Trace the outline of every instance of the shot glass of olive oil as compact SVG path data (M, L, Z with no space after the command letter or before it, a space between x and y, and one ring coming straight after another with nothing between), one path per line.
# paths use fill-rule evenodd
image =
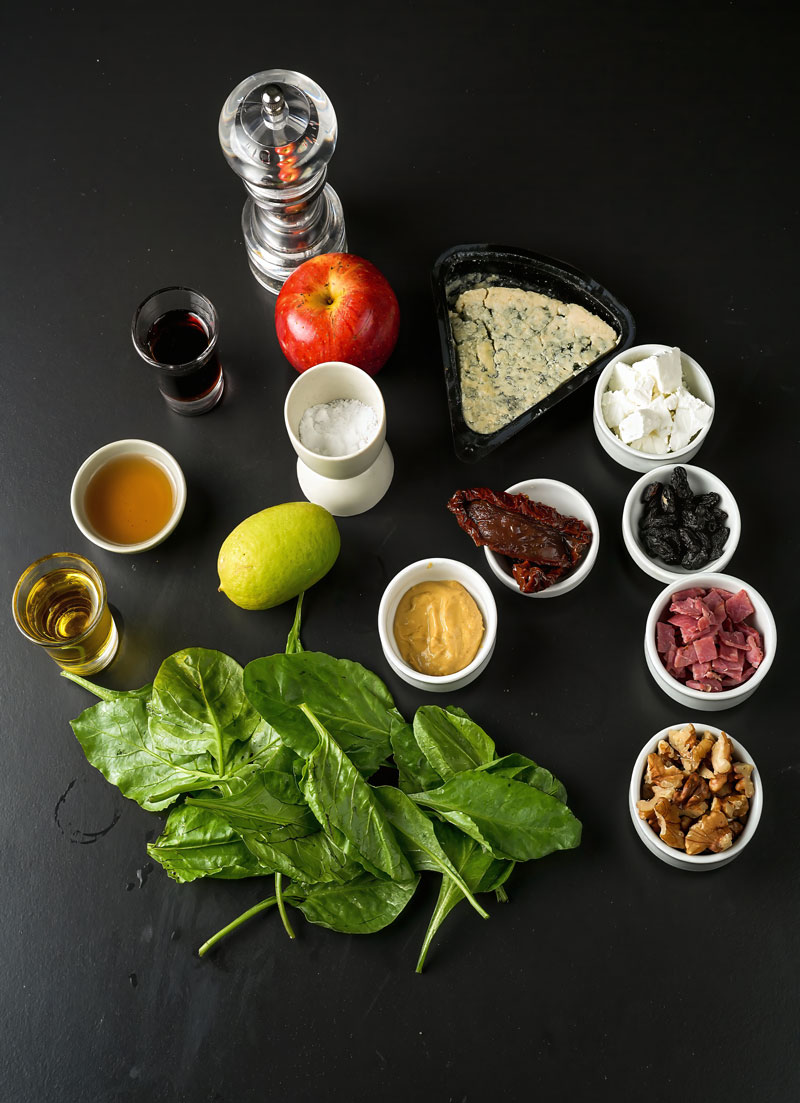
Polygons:
M18 581L13 596L13 615L18 628L32 642L42 647L62 668L81 675L96 673L110 663L116 652L119 640L117 629L108 605L105 582L96 567L83 556L72 553L57 553L43 557L29 566Z

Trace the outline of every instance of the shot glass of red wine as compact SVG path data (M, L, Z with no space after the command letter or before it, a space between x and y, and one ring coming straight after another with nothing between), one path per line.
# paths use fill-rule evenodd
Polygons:
M136 310L132 323L132 338L135 349L143 360L157 371L160 391L169 407L177 413L190 416L205 413L217 404L224 390L224 377L216 350L218 335L218 314L209 299L193 289L178 286L164 288L149 295Z

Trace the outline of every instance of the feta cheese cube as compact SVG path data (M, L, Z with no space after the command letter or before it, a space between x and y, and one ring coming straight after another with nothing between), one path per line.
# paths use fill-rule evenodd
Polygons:
M624 392L631 404L637 406L647 404L653 397L653 377L648 372L639 370L639 363L631 365L620 362L615 366L610 383L610 389Z
M663 433L654 432L643 436L634 441L630 442L631 447L643 452L651 454L664 455L669 451L668 436Z
M601 407L604 420L610 429L616 429L624 418L633 411L634 405L623 390L606 390L603 394L601 400Z
M687 446L696 434L710 421L712 414L712 408L689 392L685 387L681 386L677 393L677 405L673 415L673 425L669 445L671 451L677 451Z
M665 396L678 390L682 383L682 368L679 348L674 347L668 350L656 354L648 359L652 365L651 371L658 391Z

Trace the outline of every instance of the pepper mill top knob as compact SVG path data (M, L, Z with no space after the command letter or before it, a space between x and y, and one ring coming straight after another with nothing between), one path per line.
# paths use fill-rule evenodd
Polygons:
M337 132L336 117L332 106L320 85L301 73L280 69L271 69L253 75L236 86L224 104L219 118L219 139L227 161L248 187L278 193L304 192L318 179L322 178L335 148Z

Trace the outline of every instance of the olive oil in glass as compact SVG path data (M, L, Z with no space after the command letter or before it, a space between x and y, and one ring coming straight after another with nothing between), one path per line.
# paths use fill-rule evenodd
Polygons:
M47 556L31 565L21 577L14 592L13 609L16 624L26 637L43 648L63 668L79 674L94 673L104 668L114 657L118 644L118 632L107 603L105 583L94 565L81 556L68 553Z

